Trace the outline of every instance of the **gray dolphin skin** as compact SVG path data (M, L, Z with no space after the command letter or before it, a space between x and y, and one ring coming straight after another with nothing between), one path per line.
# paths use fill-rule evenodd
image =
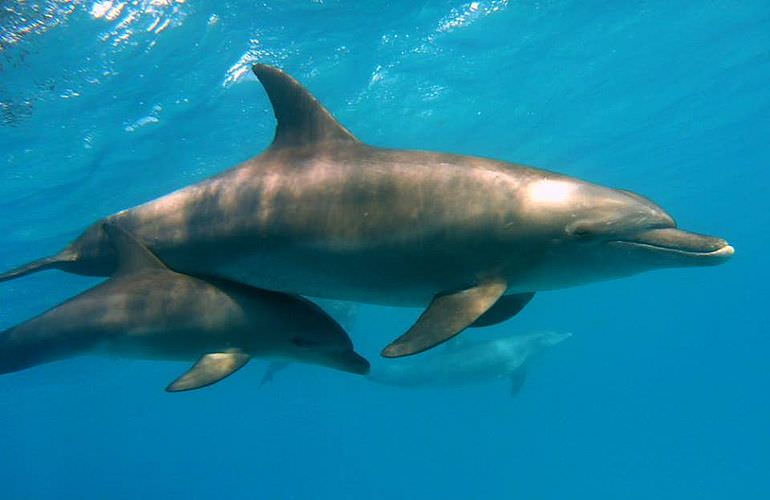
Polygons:
M321 365L356 374L366 374L370 364L353 350L353 344L343 329L317 306L302 298L220 280L204 280L173 272L129 234L110 222L102 228L115 246L117 262L114 276L103 283L0 335L0 373L9 373L44 363L83 354L101 354L152 359L197 361L190 369L167 387L168 391L181 391L199 388L215 383L245 365L252 356L272 357Z
M570 337L572 333L548 332L533 332L478 342L461 339L448 342L445 349L439 349L418 357L377 364L372 369L367 378L372 381L387 385L403 387L451 387L483 382L501 378L509 378L511 395L516 395L523 385L527 375L528 367L532 359L539 356L545 349L560 343Z
M725 262L735 251L725 240L679 230L673 218L650 200L627 191L608 188L552 172L489 159L441 153L377 148L358 141L296 80L274 67L258 64L253 68L272 105L278 123L273 142L263 153L223 173L107 218L120 224L176 271L197 275L214 276L272 290L324 298L393 305L427 307L414 326L384 349L383 356L394 357L418 353L445 341L470 326L482 326L502 322L519 312L536 292L623 277L653 269L689 266L709 266ZM0 275L0 281L51 268L87 275L109 275L116 267L116 256L99 221L56 256L45 258Z

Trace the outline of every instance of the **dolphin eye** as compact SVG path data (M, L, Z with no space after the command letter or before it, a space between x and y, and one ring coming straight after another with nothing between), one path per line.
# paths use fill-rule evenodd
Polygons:
M596 233L593 229L586 225L582 224L578 224L568 229L569 234L577 239L582 240L589 240L595 237Z
M577 237L583 239L585 239L590 237L594 234L588 229L586 228L578 228L572 233Z

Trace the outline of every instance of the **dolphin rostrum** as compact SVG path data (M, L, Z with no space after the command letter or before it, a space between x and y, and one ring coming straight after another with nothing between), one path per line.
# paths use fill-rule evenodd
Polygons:
M297 81L274 67L259 64L252 68L267 92L278 122L273 142L262 154L214 177L108 217L133 234L174 270L195 275L214 276L273 290L319 297L373 303L428 307L408 331L384 349L383 356L394 357L422 352L470 327L502 322L520 311L536 292L621 277L657 268L720 264L733 255L733 248L723 239L678 230L672 217L651 201L628 191L612 189L548 171L488 159L433 152L384 149L363 144L346 129ZM1 281L50 267L87 275L108 275L116 266L116 255L98 221L60 253L0 275Z
M530 361L541 354L546 348L556 345L570 337L572 333L546 332L533 332L477 342L465 342L464 338L455 339L447 343L447 348L433 351L413 359L404 359L384 364L375 365L367 376L369 380L387 385L406 387L433 387L466 385L504 377L510 379L510 390L512 395L517 395L524 383Z
M0 334L0 374L17 371L43 363L87 353L104 354L152 359L198 360L189 370L167 387L167 391L184 391L213 384L244 366L252 356L274 357L318 364L357 374L367 374L370 364L353 350L353 344L343 329L318 307L303 298L254 288L220 279L205 280L173 272L129 234L113 223L105 223L103 230L116 248L116 272L110 279L32 319Z

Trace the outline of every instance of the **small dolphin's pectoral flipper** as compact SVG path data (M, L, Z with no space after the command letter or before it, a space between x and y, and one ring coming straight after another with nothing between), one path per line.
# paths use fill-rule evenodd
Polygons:
M521 390L526 380L527 372L526 365L522 365L514 371L511 375L511 380L510 393L511 397L517 396Z
M114 276L134 273L141 270L149 269L168 270L168 268L148 249L133 236L113 222L104 222L103 227L117 253L118 259L118 263Z
M399 357L418 353L424 351L449 339L459 333L474 322L496 302L506 290L506 283L502 281L491 281L472 288L449 294L441 294L436 296L414 325L403 335L387 346L382 352L383 357Z
M520 312L531 300L535 294L533 291L527 293L523 293L503 296L488 310L484 313L475 321L469 326L473 327L482 327L494 325L505 321L511 318Z
M175 392L184 391L201 388L215 383L230 375L245 365L249 361L250 356L244 353L238 352L225 352L221 353L212 353L202 356L193 366L193 367L169 385L165 390L169 392Z
M277 123L275 135L271 148L277 148L315 144L332 141L355 143L359 142L353 135L334 118L331 114L312 94L293 78L277 68L262 64L256 64L251 68L264 87L272 104Z
M289 366L291 362L285 361L274 361L269 363L261 380L260 379L259 388L266 384L272 382L276 374Z

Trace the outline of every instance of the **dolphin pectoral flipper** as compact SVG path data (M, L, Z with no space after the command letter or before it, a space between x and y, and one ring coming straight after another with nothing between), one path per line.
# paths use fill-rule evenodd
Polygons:
M191 390L211 385L225 378L244 366L249 361L250 356L244 353L238 352L223 352L221 353L212 353L202 356L193 366L193 367L169 385L165 390L169 392L175 392Z
M329 112L312 94L293 78L279 69L262 64L255 64L252 70L264 87L272 104L277 123L275 135L271 148L278 148L330 142L339 142L358 143L359 141L343 126Z
M527 372L526 365L522 365L514 371L511 375L511 380L510 393L511 397L517 396L521 390L526 380Z
M259 387L261 387L268 383L272 382L276 374L281 371L287 368L291 363L287 361L271 361L265 371L261 380L260 379Z
M469 326L473 327L482 327L494 325L505 321L511 318L520 312L531 300L535 294L533 291L527 293L523 293L503 296L488 310L484 313L475 321Z
M383 357L397 357L415 354L426 350L447 340L461 332L475 321L491 307L503 295L507 286L505 282L496 280L487 282L474 287L453 293L437 295L413 326L403 335L387 346L382 352Z

